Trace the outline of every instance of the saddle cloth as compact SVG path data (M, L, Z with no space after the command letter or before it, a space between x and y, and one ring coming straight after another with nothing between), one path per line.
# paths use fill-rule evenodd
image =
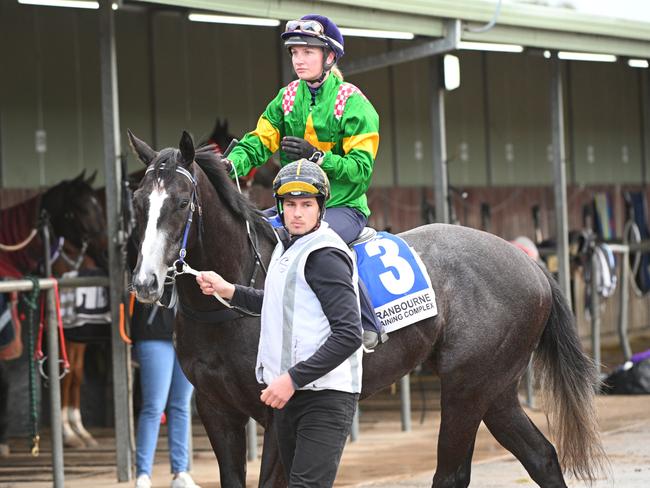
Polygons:
M388 333L422 320L438 315L434 291L427 271L417 252L398 236L383 232L378 232L375 237L353 245L357 260L359 276L368 290L377 316Z

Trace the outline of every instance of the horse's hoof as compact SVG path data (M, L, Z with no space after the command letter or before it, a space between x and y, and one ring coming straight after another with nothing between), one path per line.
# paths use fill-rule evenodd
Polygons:
M91 436L93 435L88 434L88 436L82 436L82 439L86 447L94 447L98 446L98 442Z
M86 445L83 440L79 437L75 435L64 435L63 439L63 443L65 447L74 448L82 448L86 447Z

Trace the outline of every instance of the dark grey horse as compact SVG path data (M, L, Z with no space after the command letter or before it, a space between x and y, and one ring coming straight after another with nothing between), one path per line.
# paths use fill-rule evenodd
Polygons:
M498 441L519 459L536 483L545 487L565 487L563 469L585 479L595 479L604 459L595 421L594 390L597 380L592 362L583 354L571 312L554 279L518 249L494 235L464 227L433 224L402 233L402 237L418 251L429 272L436 293L439 316L393 332L389 342L364 358L363 399L384 388L424 362L436 370L441 382L441 422L433 487L468 487L475 436L482 420ZM263 273L256 261L256 249L266 263L277 240L268 225L235 189L218 157L208 150L195 150L191 138L184 132L178 150L170 148L156 152L129 133L136 155L150 168L134 195L138 226L139 252L133 283L139 301L150 303L160 298L167 269L178 258L185 227L189 227L186 261L197 270L215 270L232 282L263 287ZM261 387L255 380L254 369L259 333L259 319L229 315L214 298L202 295L191 274L176 277L181 311L175 324L177 351L184 371L197 390L197 405L219 463L222 487L245 487L245 426L250 416L266 427L260 481L262 487L285 486L273 430L273 412L259 401ZM533 352L541 379L552 400L548 403L560 456L521 409L516 389ZM193 206L198 207L191 225L186 225ZM251 236L247 233L246 221L250 222Z

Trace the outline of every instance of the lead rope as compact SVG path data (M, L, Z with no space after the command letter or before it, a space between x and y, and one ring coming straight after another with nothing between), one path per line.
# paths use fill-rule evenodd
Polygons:
M69 371L70 367L66 349L62 318L60 308L60 299L57 280L53 287L55 295L55 308L57 320L59 339L59 343L61 351L61 356L58 362L63 366L63 371L59 374L58 379L62 379ZM45 364L49 357L44 354L42 347L43 335L45 324L45 317L44 313L45 307L44 299L41 304L41 310L38 339L34 353L34 357L38 362L38 367L40 375L45 381L46 386L50 379L48 375L45 371Z
M0 243L0 251L7 252L14 252L19 251L25 248L34 238L38 234L38 229L35 228L30 231L30 233L27 238L21 242L14 244L4 244Z
M40 285L37 277L27 276L26 279L32 282L32 290L29 295L25 294L21 297L26 307L28 334L28 354L29 376L29 397L30 411L31 445L30 452L33 457L38 457L40 452L40 437L38 433L38 412L36 402L36 372L34 352L34 345L35 313L39 305Z

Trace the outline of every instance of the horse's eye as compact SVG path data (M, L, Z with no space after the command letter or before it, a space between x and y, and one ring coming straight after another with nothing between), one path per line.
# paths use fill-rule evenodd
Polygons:
M189 200L187 199L183 199L180 204L180 208L184 209L185 208L188 206L189 202Z

